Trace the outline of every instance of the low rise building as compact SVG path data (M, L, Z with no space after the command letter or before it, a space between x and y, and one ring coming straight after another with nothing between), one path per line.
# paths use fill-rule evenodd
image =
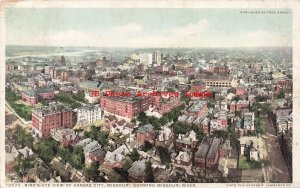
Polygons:
M128 170L129 181L132 182L140 183L144 182L145 178L146 161L146 159L143 159L139 161L135 161L132 165Z
M88 104L90 105L87 105L77 108L77 122L81 125L90 124L96 121L101 119L101 107L100 109L99 105L94 105Z
M32 130L34 135L39 137L50 136L50 133L51 129L58 128L72 128L73 126L73 112L71 108L66 107L62 104L57 102L50 102L48 106L36 107L36 108L32 110Z

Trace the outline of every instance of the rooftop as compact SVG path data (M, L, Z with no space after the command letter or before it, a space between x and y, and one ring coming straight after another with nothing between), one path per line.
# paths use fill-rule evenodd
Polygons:
M195 103L189 108L188 107L188 111L198 112L199 111L208 103L205 101L199 101Z
M132 165L131 168L128 169L128 173L133 174L138 177L140 175L145 172L146 167L145 162L146 164L146 160L144 159L143 159L139 161L135 161Z
M146 124L148 125L145 125L141 127L137 130L138 133L142 133L151 132L153 131L153 126L150 124Z
M72 109L64 106L62 103L56 102L52 102L47 106L39 107L35 108L35 111L38 113L42 113L42 115L54 114L60 112L72 111Z

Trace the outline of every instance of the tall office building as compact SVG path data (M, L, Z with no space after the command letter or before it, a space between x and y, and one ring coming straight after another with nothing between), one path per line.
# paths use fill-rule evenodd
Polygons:
M154 55L154 63L157 65L161 65L161 58L162 56L160 52L159 51L155 51L157 52L154 52L153 57Z

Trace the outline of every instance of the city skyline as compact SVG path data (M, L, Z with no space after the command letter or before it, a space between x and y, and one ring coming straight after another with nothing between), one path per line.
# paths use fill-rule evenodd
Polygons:
M292 39L292 13L286 14L263 14L241 13L244 9L239 10L227 9L119 9L65 9L49 8L45 9L11 8L6 12L6 45L51 46L74 46L108 47L112 48L116 47L141 48L216 48L229 47L233 48L244 47L290 47ZM255 10L264 11L268 11L265 9L247 9L247 11ZM287 9L283 11L291 11Z

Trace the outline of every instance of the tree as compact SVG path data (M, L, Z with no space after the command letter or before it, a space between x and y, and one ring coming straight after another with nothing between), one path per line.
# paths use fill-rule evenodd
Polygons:
M257 124L257 133L264 134L266 133L266 129L265 122L261 119L263 118L259 118Z
M37 153L38 155L44 162L49 164L52 160L56 154L57 153L58 143L54 140L51 138L42 138L40 142L37 147Z
M214 130L214 135L219 138L226 139L228 138L228 132L223 130L216 130L215 132Z
M152 149L152 147L153 147L151 143L147 141L145 141L143 146L142 146L141 150L145 152L150 151L148 150Z
M171 162L171 157L169 152L168 149L161 147L156 148L158 149L159 154L161 162L161 164L166 164Z
M136 124L136 119L134 117L131 121L131 123Z
M58 155L61 157L64 162L70 161L68 160L70 159L72 154L69 148L67 147L60 147L58 151Z
M92 180L94 182L99 182L99 179L101 183L100 177L99 164L95 163L97 162L92 162L89 167L85 167L83 171L84 172L84 176L89 180Z
M174 123L173 126L173 130L175 134L186 134L189 130L190 132L190 127L185 125L181 122L178 122L178 121Z
M146 161L145 176L145 182L154 182L154 174L152 169L152 165L150 161L148 161L147 163Z
M194 125L190 128L196 133L197 137L198 140L202 140L205 135L204 134L202 130L197 127L197 126Z
M281 99L285 98L285 94L283 90L281 90L277 97L279 98L277 99Z
M24 128L19 125L18 124L15 128L14 132L17 138L17 142L22 145L22 147L26 146L30 148L34 147L33 146L33 143L34 139L30 133L27 133L27 132Z
M162 126L163 125L167 124L169 120L168 119L166 116L162 116L164 117L160 118L160 122Z
M132 161L136 161L139 160L140 156L136 148L134 148L130 154L130 159L131 157Z
M108 133L101 131L99 131L97 135L97 139L100 145L105 146L108 144Z
M77 169L82 169L84 162L84 153L82 148L78 146L75 146L73 149L73 150L69 163L70 161L71 165Z
M123 165L123 169L127 171L131 166L133 162L131 159L132 158L127 158L124 163Z
M16 172L17 176L21 177L25 175L26 175L28 169L32 168L33 167L33 163L34 159L33 157L28 157L30 158L26 158L20 159L22 158L16 158L17 162L16 160L17 164L14 167L14 171Z

